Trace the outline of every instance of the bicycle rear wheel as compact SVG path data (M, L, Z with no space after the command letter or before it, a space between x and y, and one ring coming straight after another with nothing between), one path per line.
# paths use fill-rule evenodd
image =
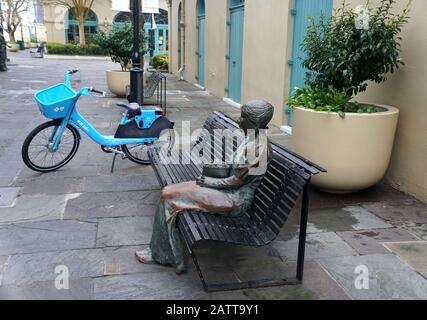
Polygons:
M149 148L153 147L158 148L167 148L171 149L174 145L175 140L174 131L172 130L165 130L157 141L152 144L141 144L125 145L121 146L122 150L126 155L129 160L135 163L143 165L150 165L151 163L149 158L148 153Z
M76 153L79 147L79 135L76 129L70 125L67 125L61 138L61 141L57 150L53 152L52 147L58 133L61 123L59 120L54 120L43 124L34 129L28 136L25 141L22 148L22 158L27 167L37 172L45 173L55 171L69 163Z

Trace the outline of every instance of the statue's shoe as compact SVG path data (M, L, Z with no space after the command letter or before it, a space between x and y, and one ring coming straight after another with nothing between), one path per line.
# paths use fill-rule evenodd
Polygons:
M175 272L178 276L179 275L183 274L186 270L184 266L179 266L175 268Z
M149 249L145 249L147 250L137 251L135 252L135 256L138 261L145 264L152 264L153 262L153 261L150 250Z

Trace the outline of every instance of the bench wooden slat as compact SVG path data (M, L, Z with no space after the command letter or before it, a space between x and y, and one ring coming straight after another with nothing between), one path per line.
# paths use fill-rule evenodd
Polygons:
M191 239L192 242L190 246L191 246L195 243L202 240L202 238L194 224L193 220L190 218L192 217L187 214L180 214L177 219L178 219L182 222L185 227L183 231L182 229L181 232L188 233L188 235Z

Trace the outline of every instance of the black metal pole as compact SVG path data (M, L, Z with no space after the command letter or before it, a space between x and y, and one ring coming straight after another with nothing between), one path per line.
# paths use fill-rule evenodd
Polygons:
M151 20L151 28L149 34L149 38L150 45L149 43L150 53L150 57L152 57L154 56L155 44L155 30L152 28L154 27L153 22L153 15L152 13Z
M130 87L131 85L130 96L130 102L134 102L140 105L144 104L143 103L143 97L142 93L143 89L143 70L141 67L140 42L140 29L139 31L140 24L141 0L130 0L132 10L133 18L133 54L132 59L131 80Z
M297 267L297 279L302 282L303 281L304 265L305 254L306 238L308 218L309 204L309 180L304 187L303 193L300 222L300 228L298 248Z
M1 0L0 1L0 24L1 22L0 28L0 32L2 36L3 34L3 26L4 22L3 17L2 2Z

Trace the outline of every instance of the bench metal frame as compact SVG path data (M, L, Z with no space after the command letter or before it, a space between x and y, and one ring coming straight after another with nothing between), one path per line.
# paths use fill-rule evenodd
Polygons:
M142 93L143 97L143 105L149 105L152 103L145 103L145 99L151 98L155 96L156 100L155 104L164 110L165 114L167 111L167 77L162 73L158 71L155 71L148 77L147 82L143 87ZM126 88L126 95L129 102L130 102L130 88L129 84Z
M253 207L244 216L236 218L230 218L193 211L185 211L177 217L177 226L181 233L185 244L192 258L205 290L211 292L275 286L300 284L303 280L306 237L309 206L309 186L311 177L326 170L290 151L276 144L272 143L273 150L274 164L270 164L267 174L272 175L269 171L276 170L273 166L281 166L281 160L288 162L289 170L283 173L283 178L280 182L276 182L276 194L270 200L272 208L264 209L267 213L262 216L255 207L259 205L258 194L255 195ZM266 279L253 281L221 284L207 284L205 278L197 260L193 248L198 242L215 241L247 246L264 246L269 244L277 237L289 214L302 193L302 199L296 273L294 277L286 277L275 279ZM155 173L162 187L186 181L190 181L201 175L202 168L192 163L188 165L163 165L160 160L159 149L150 149L149 156ZM238 127L236 122L220 112L215 112L204 125L205 129L213 129L222 128L234 129ZM172 154L176 161L189 156L181 152ZM261 195L263 191L262 183L257 190ZM284 211L282 206L287 207ZM200 138L196 144L201 142Z
M30 54L32 58L44 58L45 44L43 41L38 47L36 51L34 51L30 50Z

